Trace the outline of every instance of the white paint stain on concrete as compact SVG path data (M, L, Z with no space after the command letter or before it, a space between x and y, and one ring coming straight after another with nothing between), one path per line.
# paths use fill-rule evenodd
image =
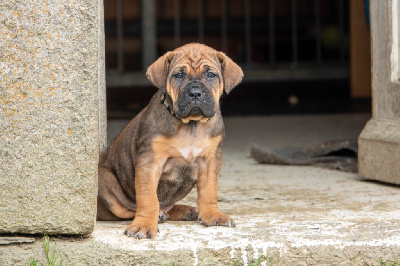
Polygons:
M197 248L197 244L192 242L189 245L191 248L193 252L194 264L194 266L197 266L198 264Z
M230 257L232 259L236 258L235 257L235 250L233 246L231 246Z
M333 246L338 249L354 246L400 246L400 230L394 226L393 230L386 229L387 238L380 235L380 239L354 240L353 235L359 235L366 231L365 224L353 222L325 220L315 221L284 221L276 219L266 223L265 217L233 217L237 222L237 228L217 227L206 227L194 222L169 222L159 225L160 232L155 240L138 240L124 236L123 232L128 222L100 224L92 235L96 241L109 245L114 248L129 250L160 250L164 251L181 250L191 250L193 254L193 265L198 265L198 249L211 249L218 250L228 248L230 257L240 259L246 265L250 260L254 260L260 257L260 251L264 256L268 256L268 250L279 250L279 255L285 254L289 248L324 246ZM366 230L380 229L377 227ZM240 250L240 254L236 254L237 250ZM248 251L252 251L251 258Z

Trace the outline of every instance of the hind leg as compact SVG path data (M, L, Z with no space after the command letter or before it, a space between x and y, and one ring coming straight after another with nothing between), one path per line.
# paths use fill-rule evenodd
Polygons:
M168 220L175 221L196 221L198 218L198 210L197 208L185 205L174 205L174 207L168 212L168 216L169 216Z
M132 219L135 215L135 204L125 197L123 192L114 174L106 168L100 166L99 171L98 198L97 211L97 220L111 220ZM126 207L130 206L131 208Z
M98 191L97 214L97 220L112 221L120 220L125 219L133 219L135 216L135 211L132 209L136 209L136 205L124 196L124 194L114 174L106 168L101 167L99 170L99 184ZM159 223L165 222L169 217L168 213L164 210L160 210L159 215ZM131 208L125 207L130 206ZM125 204L120 203L124 202Z

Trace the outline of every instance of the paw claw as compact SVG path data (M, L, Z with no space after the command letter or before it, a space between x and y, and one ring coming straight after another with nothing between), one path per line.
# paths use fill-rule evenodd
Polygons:
M140 232L136 232L138 233L133 234L133 237L137 239L139 239L143 238L143 234Z
M160 210L159 213L158 223L163 223L168 220L169 217L168 212L167 214L164 210Z

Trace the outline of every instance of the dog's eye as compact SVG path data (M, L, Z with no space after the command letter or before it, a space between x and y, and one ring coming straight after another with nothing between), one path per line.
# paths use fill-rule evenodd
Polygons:
M183 77L183 73L181 72L179 72L173 76L176 78L180 78L179 79Z
M215 76L217 75L212 72L208 72L207 75L208 78L212 78L217 77Z

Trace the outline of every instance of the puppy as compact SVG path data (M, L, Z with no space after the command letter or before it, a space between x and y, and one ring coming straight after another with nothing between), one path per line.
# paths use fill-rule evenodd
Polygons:
M158 223L167 220L198 220L206 226L216 225L233 227L235 223L231 218L221 212L217 206L217 184L222 162L222 141L224 137L224 126L219 106L220 97L224 93L228 94L233 88L241 82L243 75L242 69L223 53L201 44L194 43L185 45L163 55L148 68L146 76L159 90L152 98L148 106L141 111L100 154L99 167L98 205L97 219L102 220L135 219L126 229L125 234L137 238L154 238L158 230ZM196 184L198 192L197 208L175 204L187 195Z

